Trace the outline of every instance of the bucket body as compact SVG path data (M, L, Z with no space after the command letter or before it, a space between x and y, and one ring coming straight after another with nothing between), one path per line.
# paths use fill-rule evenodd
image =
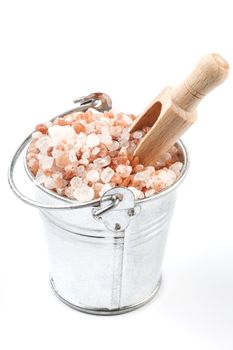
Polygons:
M146 303L155 295L159 287L161 279L161 269L169 226L173 212L176 196L176 188L184 176L187 170L187 155L186 150L182 143L178 142L177 144L183 157L184 164L181 176L178 182L165 191L150 198L132 203L133 193L127 189L121 189L117 188L110 190L110 194L121 191L124 197L128 197L126 205L120 208L116 207L102 215L102 220L97 220L92 211L96 209L95 205L69 210L51 210L41 209L40 214L45 228L51 267L51 282L54 292L63 302L76 309L89 313L110 315L130 311ZM45 203L52 204L63 203L68 200L54 195L51 191L45 190L40 186L36 186L37 198ZM122 225L114 226L116 221L122 221ZM133 205L134 215L129 213Z

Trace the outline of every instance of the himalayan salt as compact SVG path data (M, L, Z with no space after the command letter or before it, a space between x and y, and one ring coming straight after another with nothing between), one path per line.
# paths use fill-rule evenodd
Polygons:
M68 125L62 126L58 125L54 125L49 128L48 132L51 138L53 145L55 145L62 141L63 140L70 141L76 134L74 128Z
M120 176L124 178L128 177L131 173L132 171L132 167L127 165L125 165L121 164L117 166L116 170L117 174L118 172Z
M56 187L56 183L54 179L50 177L46 177L44 181L44 185L46 188L52 190L50 189L55 189Z
M74 198L81 202L86 202L91 201L94 197L94 192L93 188L90 187L86 185L82 185L82 186L76 189L73 193Z
M92 134L88 135L86 139L86 143L89 148L92 148L99 145L100 141L99 136L95 134Z
M98 158L95 160L94 160L93 164L97 167L99 168L102 167L108 166L111 162L111 158L108 156L107 156L103 158Z
M109 167L108 167L104 169L101 174L101 178L102 182L106 184L107 183L109 183L112 178L114 174L114 170Z
M93 169L93 170L88 171L87 176L86 174L86 179L90 182L94 183L98 181L100 178L99 172L98 171Z
M154 166L142 166L139 158L133 156L135 150L142 139L149 131L151 127L145 127L130 134L129 127L137 117L111 111L102 113L89 108L86 112L73 112L53 121L38 125L32 136L32 141L28 148L27 163L37 182L60 195L82 202L97 199L110 189L117 186L127 187L133 192L136 199L141 199L149 197L162 191L172 185L179 178L183 166L179 151L175 145L169 151L162 155Z

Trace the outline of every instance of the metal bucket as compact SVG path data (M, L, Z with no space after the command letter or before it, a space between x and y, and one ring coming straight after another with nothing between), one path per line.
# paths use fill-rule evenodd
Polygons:
M12 160L9 172L9 183L14 193L23 201L40 209L40 214L45 228L51 265L51 285L58 298L71 307L83 312L102 315L111 315L123 313L136 309L151 300L158 290L161 282L161 268L169 226L175 203L176 189L185 176L188 166L188 157L186 149L180 140L177 144L184 164L181 175L174 185L166 190L149 198L135 201L133 193L126 188L113 188L107 192L98 200L83 204L62 197L36 183L26 165L26 171L35 186L37 201L33 201L20 192L16 186L13 177L14 167L19 155L31 140L30 135L20 146Z

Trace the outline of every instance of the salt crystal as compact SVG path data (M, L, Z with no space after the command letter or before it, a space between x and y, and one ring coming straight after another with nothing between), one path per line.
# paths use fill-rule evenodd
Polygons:
M53 125L55 126L50 127L48 131L50 136L54 146L55 145L56 145L63 140L70 141L76 134L76 133L73 127L69 125L62 126L58 125Z
M36 141L35 145L39 150L40 152L44 154L47 153L48 148L52 145L52 142L50 137L46 135L41 137Z
M130 125L132 122L132 120L128 115L124 114L123 113L122 120L128 125Z
M150 172L149 172L145 170L140 172L139 172L135 174L134 179L136 181L141 181L146 182L150 177Z
M120 136L122 132L122 128L119 126L112 126L111 128L110 126L109 132L111 136L118 137Z
M116 171L116 172L120 174L120 176L124 178L128 177L131 173L132 171L132 167L127 165L125 165L121 164L117 166Z
M54 179L50 177L46 177L44 180L44 185L46 188L51 190L52 189L56 188L56 183Z
M111 145L112 143L112 138L110 134L101 134L100 137L100 142L106 145L107 146Z
M100 173L96 170L91 170L87 173L86 178L87 180L93 183L98 181L100 177L99 174Z
M92 148L99 145L100 141L99 136L95 134L92 134L88 135L86 139L86 143L88 147Z
M73 177L70 182L70 184L74 189L80 187L82 184L82 179L79 177Z
M69 152L69 160L72 162L76 162L77 160L76 151L73 149L72 148Z
M32 133L32 139L37 139L42 136L44 135L39 131L36 131Z
M111 145L108 146L108 150L111 151L115 151L119 149L119 142L117 141L113 141Z
M94 156L98 154L100 150L100 148L98 147L94 147L91 152L92 155Z
M108 165L111 163L111 159L110 156L108 156L101 158L96 158L98 159L94 160L93 164L98 168L107 166Z
M40 184L42 184L44 181L46 177L44 174L44 172L40 169L39 169L36 175L35 180Z
M77 167L77 175L80 177L82 177L84 173L85 169L86 168L82 165L81 165Z
M180 172L183 166L183 163L179 162L176 162L170 166L169 169L173 171L177 177L178 176L180 175Z
M41 167L43 170L46 169L50 169L53 165L54 161L53 157L51 157L44 155L39 155L39 163Z
M109 183L112 178L114 174L114 170L109 167L108 167L104 169L101 174L101 179L103 183Z
M135 131L133 134L133 138L137 139L141 139L143 136L143 132L141 131Z
M52 153L52 157L55 159L63 155L65 153L63 151L59 150L55 147L53 147Z
M94 192L93 188L90 187L86 185L82 185L82 186L76 189L75 190L73 194L75 199L76 199L80 202L86 202L91 201L94 197Z

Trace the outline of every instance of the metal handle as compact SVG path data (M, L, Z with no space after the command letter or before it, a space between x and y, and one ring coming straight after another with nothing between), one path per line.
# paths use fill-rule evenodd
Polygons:
M19 157L23 151L32 139L32 132L21 144L16 151L10 163L8 174L8 180L10 187L15 195L21 200L27 204L31 205L31 206L43 209L75 209L90 206L91 203L73 203L61 205L56 205L41 203L30 198L23 194L18 188L15 182L14 177L14 173L15 167ZM56 117L51 119L50 121L64 116L75 111L84 111L90 108L95 108L97 104L99 107L95 109L100 109L102 101L98 98L88 98L94 94L75 100L75 103L79 102L80 104L79 106L60 115ZM111 196L106 196L104 200L110 200L113 202L109 204L108 209L117 206L119 202L119 198L115 195L109 195ZM94 201L95 206L100 204L100 200L98 201ZM109 105L108 106L104 106L107 111Z

